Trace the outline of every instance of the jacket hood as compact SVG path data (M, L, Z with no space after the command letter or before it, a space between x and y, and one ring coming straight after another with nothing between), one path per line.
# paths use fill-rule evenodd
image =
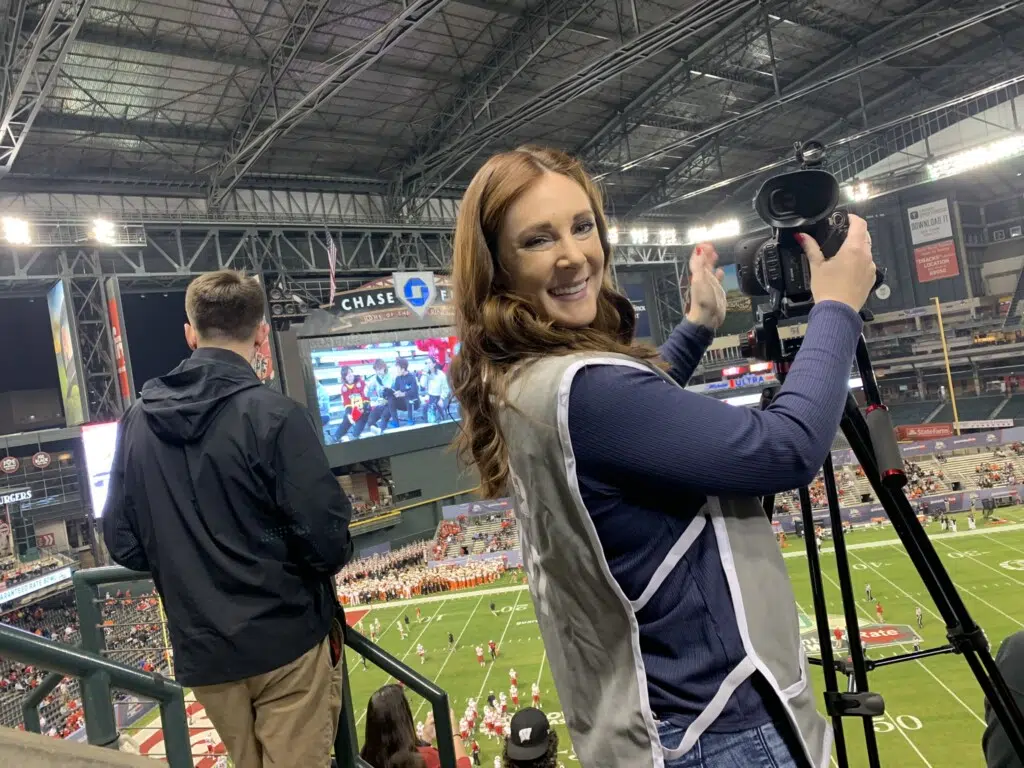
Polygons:
M153 432L162 440L176 444L183 444L200 440L226 401L239 392L262 384L252 369L241 356L227 350L204 348L197 351L170 373L146 382L141 393L141 408Z

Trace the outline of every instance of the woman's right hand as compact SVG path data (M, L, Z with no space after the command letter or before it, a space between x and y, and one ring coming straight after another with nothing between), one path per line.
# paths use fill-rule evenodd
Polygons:
M808 235L801 234L797 237L810 263L811 277L811 291L815 302L831 300L845 303L857 312L862 308L874 286L877 274L871 251L871 240L864 218L850 214L849 219L849 231L842 246L833 258L825 259L817 242Z

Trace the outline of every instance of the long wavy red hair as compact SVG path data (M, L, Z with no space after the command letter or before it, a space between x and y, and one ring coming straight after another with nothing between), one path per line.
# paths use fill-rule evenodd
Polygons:
M508 450L497 417L513 365L538 356L567 354L580 351L615 352L646 360L658 357L655 349L634 343L635 313L629 300L614 289L611 276L612 256L601 191L576 159L558 150L533 147L523 147L491 157L475 175L461 201L455 232L452 274L457 328L462 347L450 367L451 386L462 410L463 424L455 444L464 463L476 466L481 478L480 492L487 498L503 494L508 475ZM586 193L592 207L605 258L605 267L594 322L587 328L563 328L540 316L532 302L514 293L509 266L498 251L501 229L510 206L545 173L557 173L576 181Z

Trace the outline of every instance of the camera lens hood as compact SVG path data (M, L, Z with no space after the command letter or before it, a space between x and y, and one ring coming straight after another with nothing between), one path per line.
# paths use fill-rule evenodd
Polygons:
M833 174L823 170L809 169L778 175L766 180L755 197L754 208L761 219L772 227L780 229L796 229L811 226L828 217L840 201L840 188Z

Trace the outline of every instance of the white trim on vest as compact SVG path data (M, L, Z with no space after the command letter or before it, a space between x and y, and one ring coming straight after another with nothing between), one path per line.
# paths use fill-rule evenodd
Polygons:
M630 602L634 612L638 612L643 609L682 559L688 550L703 531L706 525L707 519L704 514L700 514L691 521L661 562L638 599Z
M693 748L704 733L720 716L728 702L740 685L752 676L756 670L754 662L748 657L744 657L724 679L715 695L702 712L691 723L687 729L679 746L673 749L664 748L666 760L672 761L681 758Z
M581 494L576 469L576 461L571 441L568 422L568 408L571 386L576 374L581 368L594 365L611 365L634 368L650 372L650 368L642 363L613 358L591 358L572 363L564 372L558 389L557 414L557 423L567 481L571 495L596 552L603 552L603 548ZM629 621L635 671L638 685L641 710L651 744L652 768L664 768L664 756L657 725L650 704L646 672L643 663L639 640L639 626L630 602L613 576L606 559L602 557L600 563L601 570L612 590L621 603Z
M808 764L813 765L812 757L789 703L791 698L805 689L808 683L806 671L805 656L801 648L800 659L800 680L783 690L772 672L758 656L751 640L738 577L723 512L718 498L709 496L707 500L713 527L718 543L720 557L727 580L739 631L747 656L775 692L789 719L796 737L801 746ZM831 760L832 732L831 727L825 727L824 732L821 768L827 768Z

